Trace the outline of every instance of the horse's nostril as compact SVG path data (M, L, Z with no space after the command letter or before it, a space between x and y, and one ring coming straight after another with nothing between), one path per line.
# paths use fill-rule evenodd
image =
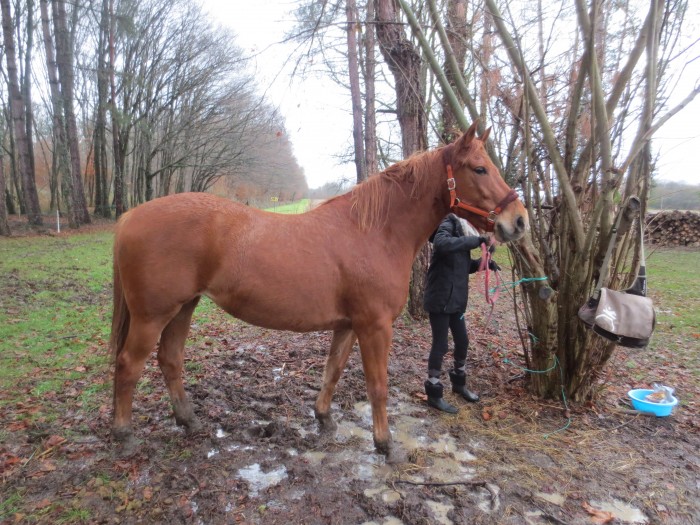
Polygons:
M516 221L516 224L518 232L520 232L524 231L525 227L525 222L523 217L519 215Z

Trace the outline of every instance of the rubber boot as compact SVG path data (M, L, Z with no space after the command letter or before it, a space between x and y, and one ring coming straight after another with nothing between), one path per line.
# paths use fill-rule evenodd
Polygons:
M440 382L433 384L427 379L424 384L426 393L428 397L428 405L441 411L452 414L456 414L459 409L446 402L443 398L443 393L444 387Z
M449 372L453 392L458 394L468 402L475 402L479 401L479 396L466 388L466 373L459 371L453 371L455 370Z

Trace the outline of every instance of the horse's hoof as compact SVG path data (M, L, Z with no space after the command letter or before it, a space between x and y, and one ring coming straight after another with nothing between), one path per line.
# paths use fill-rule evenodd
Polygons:
M185 427L186 435L192 435L198 432L202 429L202 425L197 418L194 417L189 420L185 422L179 423L178 424Z
M386 463L393 465L408 463L409 461L408 455L405 450L401 447L395 445L390 448L386 454Z
M130 426L119 427L115 426L111 430L112 438L115 442L124 443L130 441L133 437L133 432Z
M337 428L337 423L335 422L330 414L322 414L316 413L315 416L318 421L320 425L320 434L327 436L336 434Z
M126 458L135 455L139 448L140 444L139 440L134 437L132 433L127 436L117 439L118 443L116 451L117 456L121 458Z

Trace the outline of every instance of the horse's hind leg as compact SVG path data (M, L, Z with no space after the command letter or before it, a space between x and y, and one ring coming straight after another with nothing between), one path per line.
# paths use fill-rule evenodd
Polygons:
M189 332L192 314L199 301L199 296L190 302L183 305L180 311L168 324L162 332L158 357L159 365L164 377L171 400L176 422L178 425L185 426L188 431L197 431L200 426L195 416L192 405L188 399L183 384L182 375L183 371L185 342Z
M117 354L114 375L114 389L113 398L114 416L112 432L113 436L116 440L125 442L128 448L132 445L133 439L131 422L133 398L135 387L142 373L146 360L154 349L167 318L144 320L132 316L130 321L128 334L123 347Z
M335 387L345 367L351 350L357 338L356 334L350 329L334 331L330 351L326 363L324 371L322 387L315 404L315 417L319 421L322 433L329 434L335 432L337 425L333 420L330 413L330 406Z

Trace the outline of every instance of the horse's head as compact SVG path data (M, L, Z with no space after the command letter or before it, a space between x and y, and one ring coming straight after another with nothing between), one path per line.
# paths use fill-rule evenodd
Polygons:
M450 207L452 211L468 220L481 229L494 232L496 239L500 242L507 242L519 239L523 236L528 225L528 216L515 191L506 184L498 170L488 155L485 146L490 130L486 131L482 137L476 137L476 122L469 130L443 151L447 172L447 183L450 194Z

